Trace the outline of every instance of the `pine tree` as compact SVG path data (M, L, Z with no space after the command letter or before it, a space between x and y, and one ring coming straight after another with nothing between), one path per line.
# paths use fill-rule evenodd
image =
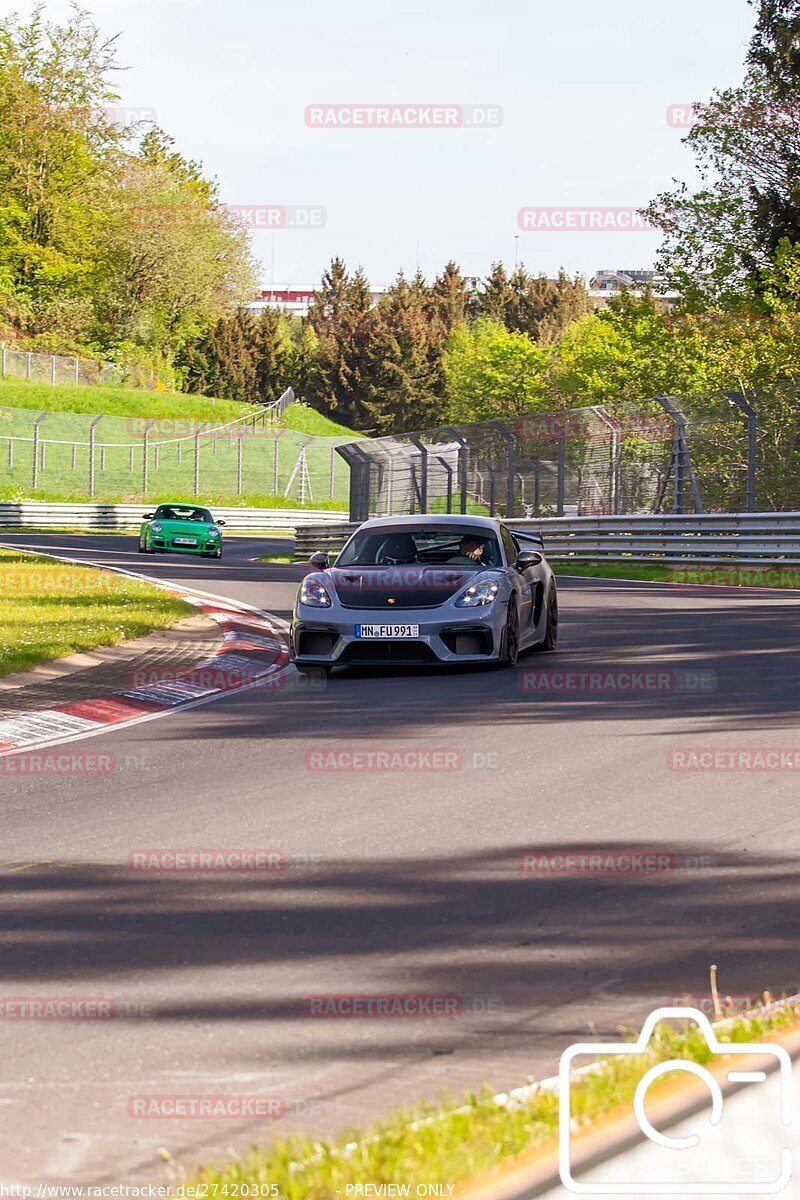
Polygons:
M309 374L308 397L310 403L341 423L357 429L365 429L369 417L367 381L369 342L376 319L372 311L369 285L361 267L350 277L343 260L336 258L324 273L321 286L306 320L318 338L314 364Z
M467 282L456 263L451 260L446 265L443 272L437 276L431 289L432 311L438 317L449 333L457 324L466 321L469 307L469 296Z
M401 272L376 309L368 357L368 406L376 429L387 432L423 428L435 423L442 408L444 377L442 365L443 336L439 326L430 316L430 292L419 274L410 285Z
M748 60L751 65L762 70L777 96L796 102L800 94L800 9L796 0L749 0L759 10L755 32L749 49Z
M513 294L504 265L500 262L494 262L481 294L481 313L491 320L508 327L509 312L513 301Z

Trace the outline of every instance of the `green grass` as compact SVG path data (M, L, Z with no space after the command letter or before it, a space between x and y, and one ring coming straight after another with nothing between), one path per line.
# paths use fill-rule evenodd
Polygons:
M294 556L270 555L258 557L255 561L274 564L294 564L295 560Z
M6 377L0 380L0 422L4 421L1 409L7 407L36 410L36 416L41 411L78 414L106 414L118 417L174 419L183 418L221 423L254 411L256 407L235 402L177 392L160 392L134 388L99 385L55 385Z
M610 578L624 580L692 584L711 584L735 587L766 587L786 589L800 589L800 569L790 567L721 565L711 566L671 566L642 564L566 562L556 560L552 564L557 576L577 576L593 578Z
M27 669L35 665L79 652L114 644L174 625L182 619L196 614L197 610L159 589L94 568L70 566L47 558L0 550L0 676Z
M264 503L278 507L298 507L301 481L295 470L303 446L312 488L306 497L306 508L346 507L349 495L349 469L332 448L349 439L350 435L318 439L306 446L308 436L292 429L246 426L237 437L238 428L200 437L199 497L209 503ZM149 433L147 494L143 494L143 418L106 415L95 429L94 499L106 502L134 502L194 495L196 418L163 416ZM89 497L90 452L88 447L91 414L52 411L40 426L45 461L39 452L37 487L33 489L33 425L36 409L0 408L0 500L88 501ZM238 456L241 449L243 496L237 497ZM3 436L24 439L11 443L13 460L9 463L9 442ZM204 429L214 424L207 411L203 416Z
M301 433L318 437L341 437L349 439L360 438L364 436L354 432L342 425L337 423L305 404L298 402L287 407L281 424L286 428Z
M639 564L624 565L616 563L575 563L551 560L551 564L557 576L583 576L593 578L608 578L662 582L669 582L670 570L662 566L650 566Z
M99 385L57 385L6 377L0 379L0 422L4 420L2 410L7 407L34 410L36 415L43 411L89 415L104 414L110 416L146 419L178 420L185 419L220 424L259 410L262 406L179 392L160 392L136 388ZM361 437L346 427L333 421L305 404L298 402L287 409L280 425L289 430L319 437Z
M558 1100L556 1092L532 1092L498 1102L488 1087L483 1093L469 1095L455 1108L445 1097L444 1107L423 1105L394 1115L369 1131L352 1130L330 1141L295 1135L263 1150L254 1150L241 1161L222 1167L207 1166L198 1175L207 1184L273 1184L283 1200L331 1200L352 1184L409 1183L413 1194L417 1185L461 1182L500 1166L524 1152L555 1148L558 1131ZM602 1071L577 1078L572 1089L572 1114L584 1127L631 1109L633 1095L641 1076L655 1063L683 1057L702 1064L712 1056L696 1026L683 1029L661 1023L646 1054L608 1059ZM750 1020L742 1018L716 1030L721 1041L733 1044L753 1041L777 1029L798 1023L800 1008L789 1006ZM668 1085L675 1075L665 1075L654 1087Z

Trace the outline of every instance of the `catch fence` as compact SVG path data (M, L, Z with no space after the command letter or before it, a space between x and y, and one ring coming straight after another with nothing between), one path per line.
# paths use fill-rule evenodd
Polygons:
M510 518L757 510L758 506L789 510L800 507L796 443L798 439L797 417L777 420L783 410L774 396L759 415L759 403L737 393L686 397L663 397L526 415L471 424L447 424L431 430L362 440L338 448L351 470L350 515L356 522L378 515L423 512L482 513Z
M346 506L349 490L348 471L335 451L348 437L315 437L281 426L280 421L295 397L291 387L275 403L231 420L221 421L180 418L151 419L0 408L0 486L8 499L18 495L31 499L133 501L162 496L233 500L250 497L288 497L302 506L318 507L322 504Z

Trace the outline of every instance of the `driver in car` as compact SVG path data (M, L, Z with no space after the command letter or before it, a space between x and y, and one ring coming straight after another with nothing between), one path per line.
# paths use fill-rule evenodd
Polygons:
M462 563L466 565L487 565L484 560L485 545L482 539L474 536L466 535L460 539L458 555L448 561L452 563Z

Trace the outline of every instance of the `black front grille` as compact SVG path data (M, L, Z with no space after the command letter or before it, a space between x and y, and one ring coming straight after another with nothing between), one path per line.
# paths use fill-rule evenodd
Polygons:
M300 630L297 636L297 653L302 656L329 656L337 638L337 634L327 630Z
M483 626L472 628L454 628L442 631L441 636L443 642L452 653L470 655L491 655L493 647L493 637L491 629Z
M427 643L411 641L387 641L352 642L346 647L338 661L343 664L360 664L393 662L411 664L426 664L439 662L438 658Z

